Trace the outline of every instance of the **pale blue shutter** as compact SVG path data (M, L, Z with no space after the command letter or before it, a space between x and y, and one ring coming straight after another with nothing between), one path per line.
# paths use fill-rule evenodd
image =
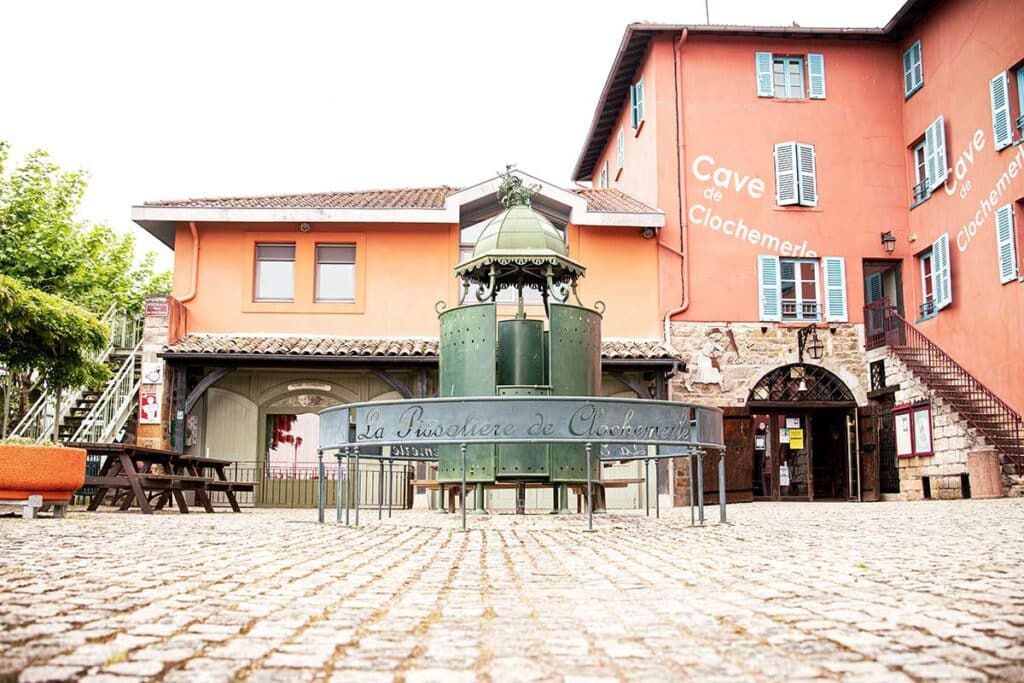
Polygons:
M758 255L759 306L759 316L761 321L781 321L780 267L780 261L778 256Z
M636 97L637 121L637 128L644 119L645 97L644 80L640 79L634 86L634 90Z
M845 259L841 257L822 257L822 266L824 275L825 315L825 320L831 322L844 322L848 321L847 306L847 297L845 267Z
M825 99L826 97L824 58L823 54L816 54L812 53L807 55L806 60L807 64L809 88L809 99Z
M935 296L936 311L948 306L952 302L950 257L949 242L949 234L945 233L932 245L933 288Z
M905 96L909 96L913 90L914 87L911 52L910 48L903 53L903 59L902 57L904 74Z
M925 165L929 181L928 190L935 190L944 182L948 174L947 158L945 140L943 116L939 116L925 131Z
M995 213L998 258L999 264L1000 282L1005 284L1016 279L1018 275L1014 225L1013 204L1007 204L997 209Z
M637 101L636 83L630 86L631 125L634 130L638 128L639 124Z
M1010 107L1008 80L1007 73L1003 72L990 80L990 94L992 113L994 146L997 151L1011 144L1013 140L1013 130Z
M866 303L872 303L881 300L884 296L883 277L881 273L874 273L866 278L866 295L867 299Z
M810 145L797 143L797 155L799 186L799 204L806 206L818 206L818 194L816 182L816 159L814 146Z
M776 181L776 202L781 206L798 204L797 185L797 154L795 141L774 144L774 154Z
M923 84L923 70L921 50L921 44L918 40L907 50L903 54L904 83L905 87L905 97L909 97L914 92Z
M773 59L772 52L755 52L757 91L758 97L774 97Z

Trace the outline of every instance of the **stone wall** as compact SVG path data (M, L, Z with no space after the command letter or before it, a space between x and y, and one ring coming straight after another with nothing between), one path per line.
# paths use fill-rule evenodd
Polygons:
M687 364L687 372L676 377L669 388L672 400L692 401L725 407L745 405L751 390L758 380L774 368L798 362L797 332L805 325L792 326L774 323L711 323L681 322L672 324L671 341L674 348L681 353ZM867 404L867 368L863 347L863 325L845 323L819 324L818 336L825 346L824 357L818 362L805 356L805 364L825 367L845 382L859 405ZM715 378L715 373L704 374L698 369L702 357L711 356L711 362L721 377L721 385L702 381Z

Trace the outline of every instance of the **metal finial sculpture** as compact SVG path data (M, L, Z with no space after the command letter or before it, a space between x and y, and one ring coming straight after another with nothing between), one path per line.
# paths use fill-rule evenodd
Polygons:
M506 165L506 171L503 175L500 171L497 175L503 179L497 191L498 200L506 209L516 205L531 206L533 197L541 188L540 184L524 185L522 179L512 173L515 165Z

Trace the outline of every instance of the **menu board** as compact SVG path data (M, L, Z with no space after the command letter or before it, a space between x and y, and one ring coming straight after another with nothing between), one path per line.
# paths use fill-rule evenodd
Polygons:
M902 413L895 415L896 447L898 456L909 456L913 455L912 439L911 434L911 413Z
M914 430L914 447L915 453L931 453L932 449L931 438L930 411L925 408L920 410L915 410L913 414Z

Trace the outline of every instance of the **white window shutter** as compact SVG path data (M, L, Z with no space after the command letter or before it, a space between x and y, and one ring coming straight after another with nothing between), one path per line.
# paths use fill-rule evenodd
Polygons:
M759 308L759 318L763 321L781 321L781 316L780 265L780 257L767 255L758 255Z
M1004 284L1015 280L1018 276L1013 209L1013 204L1008 204L996 209L995 216L1000 282Z
M824 275L825 315L825 320L831 322L844 322L848 321L847 306L847 296L845 266L845 259L841 257L822 257L822 266Z
M932 246L933 287L935 298L936 310L940 310L952 303L949 234L945 232Z
M825 99L826 95L824 61L824 55L812 53L807 55L806 59L808 74L808 81L809 85L808 92L810 99Z
M758 97L774 97L773 57L771 52L756 52L755 55L757 87L757 93Z
M781 206L797 204L799 200L797 190L797 146L795 142L787 142L774 144L774 157L776 181L776 203Z
M926 129L925 138L925 154L926 168L929 180L929 190L933 191L945 182L948 174L948 170L944 128L944 116L940 116Z
M799 177L799 204L806 206L818 206L818 194L816 180L816 162L815 149L813 145L796 143Z
M1007 74L1005 71L990 80L990 95L992 111L994 148L998 150L1005 148L1013 142L1013 128L1011 116L1008 80Z

